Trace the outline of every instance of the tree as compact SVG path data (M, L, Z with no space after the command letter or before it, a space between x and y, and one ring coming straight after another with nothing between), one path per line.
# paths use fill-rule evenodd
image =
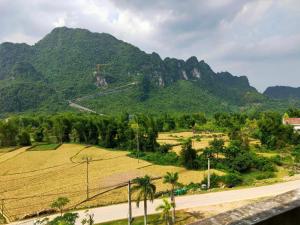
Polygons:
M153 202L155 193L156 191L156 186L152 183L151 178L147 175L143 176L145 177L139 177L134 179L133 181L134 185L132 188L132 193L137 192L137 201L136 199L137 207L139 207L140 200L143 200L144 204L144 225L147 225L147 199L148 199Z
M188 139L183 145L180 154L181 161L184 167L186 167L188 169L196 169L198 165L197 164L196 160L197 154L196 149L195 151L192 147L192 144L191 139Z
M178 187L180 185L178 181L179 178L178 173L178 172L173 173L167 172L163 179L163 183L166 183L171 185L171 189L170 194L171 198L171 202L173 206L172 219L172 221L175 225L175 206L176 208L175 197L174 192L176 187Z
M69 119L70 115L66 114L67 115L60 114L62 115L57 115L53 117L53 126L54 132L56 136L58 142L61 143L66 142L70 142L71 125L71 121Z
M34 133L33 138L36 142L42 142L44 138L44 135L43 128L41 128L37 129Z
M213 140L209 142L209 148L212 149L213 153L216 153L217 154L217 158L218 158L218 154L222 152L223 152L224 148L224 140L222 139L218 139L214 138Z
M76 221L76 220L79 216L78 217L78 213L65 213L64 215L58 216L51 220L50 219L46 217L40 220L38 220L33 224L38 225L75 225Z
M7 120L0 123L0 142L1 146L14 146L18 143L16 143L16 139L18 132L18 127L16 121L11 119L7 119Z
M18 144L21 146L30 146L31 144L30 136L28 132L26 131L22 131L18 136Z
M77 213L66 213L63 215L59 216L55 218L51 221L48 221L50 222L46 225L75 225L76 223L76 219L79 217Z
M71 201L68 198L64 197L60 197L58 198L51 204L51 208L56 208L60 211L61 217L63 214L64 207Z
M260 132L259 136L261 143L267 146L267 148L272 149L283 147L287 143L292 143L297 144L297 140L295 138L298 134L294 132L293 128L291 126L282 124L282 118L280 114L272 112L266 112L268 113L264 113L258 122L259 132Z
M174 205L173 203L169 203L167 199L163 199L163 204L159 205L156 209L156 211L161 211L161 216L165 221L166 225L169 225L170 223L170 211L173 207L174 210ZM174 220L173 223L174 225Z

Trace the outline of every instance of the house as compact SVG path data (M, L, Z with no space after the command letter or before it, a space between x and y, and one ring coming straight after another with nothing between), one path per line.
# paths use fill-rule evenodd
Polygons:
M289 125L293 126L294 130L300 132L300 118L283 118L283 124L288 125Z

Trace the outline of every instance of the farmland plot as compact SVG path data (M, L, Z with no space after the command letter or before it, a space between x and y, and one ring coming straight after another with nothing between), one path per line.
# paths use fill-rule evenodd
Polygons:
M225 146L228 145L228 140L229 142L228 136L222 133L213 132L215 133L210 132L192 133L194 132L185 131L187 132L169 133L160 133L158 137L158 142L161 144L168 144L173 145L172 150L173 151L177 154L179 154L181 150L182 146L182 142L188 138L192 138L192 147L197 150L200 150L205 148L209 146L209 142L213 140L215 138L219 138L224 140L225 144Z
M148 174L152 177L161 177L167 172L180 172L180 182L186 184L192 182L200 182L204 175L204 172L198 171L188 171L180 167L153 165L145 161L128 157L126 151L108 150L96 147L92 147L76 144L64 144L54 151L26 151L24 148L16 150L19 154L13 155L0 163L0 197L5 199L5 214L12 220L21 219L29 215L40 213L49 210L51 202L58 197L63 196L67 197L71 200L68 207L74 208L105 205L127 201L127 191L126 182L130 179ZM93 160L88 164L89 170L89 190L88 194L91 199L87 201L86 181L87 177L86 172L87 165L84 160L88 156ZM166 191L169 187L165 184L163 184L161 178L155 181L157 187L157 191Z

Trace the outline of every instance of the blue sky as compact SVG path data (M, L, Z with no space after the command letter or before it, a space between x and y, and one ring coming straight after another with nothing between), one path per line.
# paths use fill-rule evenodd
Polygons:
M103 32L110 33L118 38L134 44L148 53L157 52L163 58L167 56L186 59L193 55L200 59L204 59L216 71L228 71L235 75L247 75L251 84L262 92L267 86L278 85L300 86L300 0L294 0L163 0L153 0L149 1L141 0L39 0L0 0L0 42L8 41L13 42L25 42L32 45L57 26L79 27L88 29L94 32Z

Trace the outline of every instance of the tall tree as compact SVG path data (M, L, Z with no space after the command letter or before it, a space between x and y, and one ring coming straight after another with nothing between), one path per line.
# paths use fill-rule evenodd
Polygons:
M15 120L9 119L7 119L7 120L0 123L0 142L1 146L14 146L17 144L16 139L18 132L18 126Z
M196 160L197 154L196 150L192 148L192 143L191 139L188 139L183 145L180 154L181 161L184 167L186 167L188 169L195 169L197 168L197 164L195 160Z
M156 186L152 183L151 178L147 175L143 176L145 177L140 177L136 178L133 180L134 186L133 185L132 190L133 194L135 191L137 194L137 199L136 204L137 202L137 207L139 207L139 204L142 199L144 203L144 225L147 225L147 199L150 199L148 200L153 201L155 196L156 188Z
M178 172L173 173L167 172L163 179L163 182L171 185L171 189L170 194L171 198L171 202L173 206L172 216L172 220L175 225L175 206L176 208L175 198L174 191L175 193L175 188L179 186L180 185L178 181L179 178L178 173Z

